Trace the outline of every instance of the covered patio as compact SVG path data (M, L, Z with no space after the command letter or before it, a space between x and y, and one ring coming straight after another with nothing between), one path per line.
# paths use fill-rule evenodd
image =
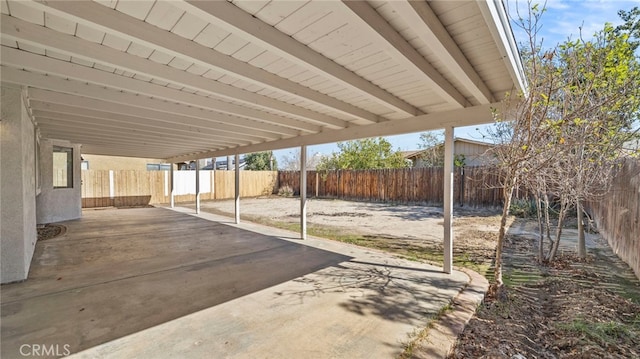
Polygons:
M452 272L452 241L451 218L454 127L493 122L492 109L506 107L505 98L525 89L522 65L503 3L497 0L471 1L155 1L29 1L1 0L3 112L3 161L12 165L2 183L16 183L22 191L3 186L3 196L19 210L14 214L6 213L4 221L25 224L9 229L6 249L12 252L3 257L3 283L26 279L34 242L32 225L80 217L80 153L166 159L170 163L222 156L238 156L245 153L301 146L303 169L308 145L445 128L445 240L444 272ZM53 152L69 155L66 184L51 183ZM306 237L306 187L301 188L301 239Z
M33 350L23 344L38 344L78 353L80 357L167 357L198 358L213 354L217 357L261 357L267 353L272 357L358 357L365 353L375 353L374 357L396 357L411 339L408 334L427 325L429 318L452 299L470 279L462 273L445 274L437 267L401 259L376 251L316 238L300 241L294 233L251 224L234 225L226 218L209 214L195 215L163 208L86 210L82 219L65 222L66 234L37 244L29 281L2 287L2 357L17 357Z
M375 341L380 353L396 353L400 343L434 305L441 307L463 285L464 275L453 270L452 189L454 127L493 122L492 109L506 106L505 97L525 89L520 59L502 1L182 1L50 1L0 0L2 49L0 60L2 99L1 162L1 275L2 289L2 355L15 356L17 344L43 343L70 344L74 352L105 343L88 354L107 353L117 356L151 356L155 354L212 352L239 355L268 350L272 356L286 356L282 344L296 345L284 338L302 333L314 339L298 343L308 356L323 342L342 357L352 349L370 353ZM240 223L239 167L235 168L235 224L210 222L164 209L83 212L81 206L81 153L161 159L169 163L235 155L256 152L300 146L303 169L308 145L445 128L444 259L442 269L401 261L381 254L323 241L292 242L291 234ZM36 225L63 221L70 227L67 236L37 244ZM306 239L306 186L302 186L300 202L301 239ZM244 333L225 341L193 338L203 333ZM262 341L279 332L279 345ZM388 333L384 338L371 331L378 327ZM353 321L355 332L341 325Z

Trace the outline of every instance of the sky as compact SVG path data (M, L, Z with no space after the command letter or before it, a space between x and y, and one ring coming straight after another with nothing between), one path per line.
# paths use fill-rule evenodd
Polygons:
M622 22L617 14L619 10L629 10L636 6L640 6L640 0L631 1L613 0L547 0L546 5L546 10L541 19L542 25L538 35L542 39L543 47L551 47L570 38L575 40L582 33L583 37L588 38L603 27L606 22L617 25ZM407 134L385 137L392 144L394 149L405 151L418 149L420 142L419 137L420 133ZM487 126L470 126L455 128L455 136L475 140L483 141L483 134L487 134ZM336 143L322 145L308 146L308 156L312 156L317 153L323 155L327 155L338 151ZM527 7L527 1L506 0L507 9L512 17L516 17L516 8L526 11ZM283 163L283 156L292 156L297 149L285 149L274 151L279 163ZM512 24L512 29L517 43L525 41L525 33ZM544 5L544 1L540 1L540 6Z

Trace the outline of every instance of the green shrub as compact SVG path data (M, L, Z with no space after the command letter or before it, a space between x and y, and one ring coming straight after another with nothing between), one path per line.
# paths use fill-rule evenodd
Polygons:
M278 191L278 195L281 196L285 197L289 197L293 196L294 192L292 187L288 185L286 185L281 187L280 187Z
M532 218L537 217L537 210L536 205L534 200L520 199L513 199L511 203L510 209L510 213L515 216L521 218Z

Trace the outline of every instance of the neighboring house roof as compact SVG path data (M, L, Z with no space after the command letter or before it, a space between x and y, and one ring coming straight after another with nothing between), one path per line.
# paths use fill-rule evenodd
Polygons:
M481 141L468 139L464 138L460 138L456 137L454 140L454 142L461 142L479 145L490 147L494 147L495 145L496 144Z
M215 169L218 170L226 170L228 166L228 164L226 160L217 160L215 163ZM240 169L242 169L246 166L246 162L243 156L240 160L239 165ZM212 170L213 168L213 164L211 163L201 168L204 170ZM231 169L235 169L235 161L233 158L231 161Z
M494 144L480 141L462 138L454 137L454 143L467 143L484 146L488 149L494 147ZM402 151L403 158L412 160L420 157L423 153L432 149L433 148L428 148L420 150ZM439 144L434 147L440 147L444 145L444 143Z
M418 156L425 151L424 149L422 150L418 150L402 151L400 152L404 159L411 159L416 157Z

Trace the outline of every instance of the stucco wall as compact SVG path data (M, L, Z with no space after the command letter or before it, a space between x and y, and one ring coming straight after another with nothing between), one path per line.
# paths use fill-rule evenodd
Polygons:
M5 283L23 280L27 277L37 238L36 222L35 181L35 133L34 126L25 109L20 88L1 84L0 158L0 224L1 282Z
M41 192L36 198L37 208L37 224L51 223L80 218L82 214L81 199L81 188L80 145L76 144L72 144L67 141L44 139L40 141L40 150ZM73 188L53 188L53 146L73 147Z

